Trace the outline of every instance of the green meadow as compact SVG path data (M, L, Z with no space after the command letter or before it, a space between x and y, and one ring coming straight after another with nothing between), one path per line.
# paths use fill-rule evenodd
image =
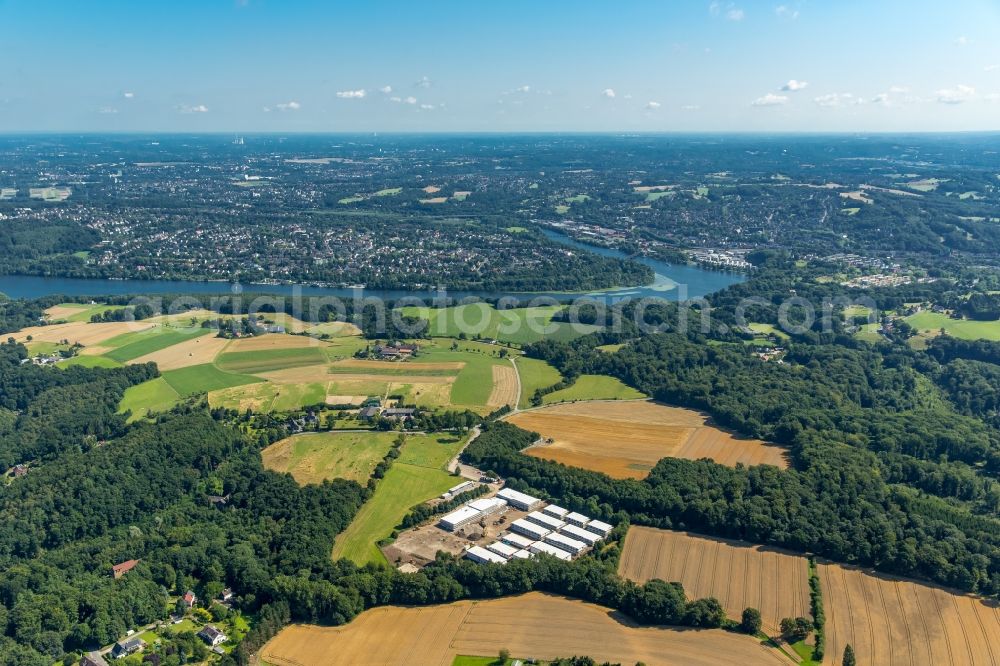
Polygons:
M101 347L111 347L111 351L107 352L103 356L123 363L172 346L196 337L213 334L211 330L199 328L174 328L162 326L158 326L149 329L122 334L102 343Z
M547 404L559 402L582 400L642 399L648 396L624 384L616 378L602 375L580 375L574 384L567 388L545 395L542 403Z
M495 339L502 342L524 345L544 339L566 341L594 331L596 327L582 324L574 326L564 322L553 322L552 317L566 306L546 306L500 310L485 302L444 308L406 307L401 310L404 315L419 317L428 321L430 336L459 338L463 334L469 338Z
M979 321L964 319L953 319L946 314L929 311L922 311L903 319L920 333L926 335L936 335L943 329L947 334L957 338L969 340L980 339L995 341L1000 341L1000 320L994 321Z
M333 559L346 558L361 566L370 563L388 564L377 543L391 535L393 529L413 506L438 496L459 481L445 471L447 463L461 447L465 440L446 435L409 435L399 457L378 485L372 496L361 508L348 528L336 538L332 555Z

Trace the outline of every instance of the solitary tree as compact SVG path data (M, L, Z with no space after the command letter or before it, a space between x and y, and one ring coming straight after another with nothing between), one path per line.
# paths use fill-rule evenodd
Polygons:
M843 666L856 666L856 660L853 648L851 644L847 644L844 651L843 658L842 662Z
M751 635L755 635L761 630L762 622L760 611L756 608L748 607L743 610L742 619L740 626L743 632Z

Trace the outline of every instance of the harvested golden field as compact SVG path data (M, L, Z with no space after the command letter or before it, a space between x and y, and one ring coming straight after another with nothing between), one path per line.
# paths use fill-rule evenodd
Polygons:
M367 396L359 395L340 395L328 394L326 397L326 405L361 405L366 400Z
M43 326L29 327L11 335L19 342L23 342L30 334L34 341L59 342L64 339L68 340L70 344L79 343L85 346L93 346L122 334L142 331L152 328L156 325L145 320L134 322L113 322L105 323L73 322Z
M855 568L832 564L818 564L826 618L826 664L839 664L846 644L850 643L855 651L858 664L959 665L1000 665L1000 610L997 603L951 592L938 587L886 576L869 574Z
M788 468L787 450L753 439L744 439L710 425L708 417L697 411L663 405L649 401L580 401L552 405L515 414L508 419L521 428L540 433L543 437L555 441L526 449L526 454L604 473L615 478L644 478L660 459L667 457L690 459L708 458L727 466L767 464Z
M746 606L760 609L765 633L774 636L780 634L779 621L785 617L810 616L808 561L805 557L768 547L644 527L630 527L619 564L619 575L641 583L656 578L671 582L680 582L690 598L716 597L730 618L738 621Z
M243 352L280 349L288 349L306 347L326 347L326 343L307 336L280 334L265 334L251 337L232 339L226 353L237 352Z
M49 320L56 320L68 318L79 314L85 307L69 305L57 305L44 309L45 314Z
M465 366L465 362L422 362L412 361L403 363L396 361L383 361L351 358L338 361L335 365L341 367L368 369L372 371L384 371L392 374L409 371L418 374L422 371L432 371L436 370L447 371L461 371Z
M519 384L517 371L512 365L492 365L493 388L487 402L487 407L496 408L506 405L516 406L520 396Z
M130 363L136 363L155 362L161 371L177 369L212 362L218 354L230 341L223 338L204 336L200 336L132 360Z
M686 630L652 627L638 628L605 607L536 592L519 596L483 601L463 601L445 605L412 608L384 607L368 610L344 627L323 627L296 625L286 628L261 649L261 659L275 666L401 665L414 666L449 666L456 655L494 656L505 647L513 657L551 660L576 654L590 656L599 661L686 666L737 664L744 666L791 664L787 657L749 637L720 630Z

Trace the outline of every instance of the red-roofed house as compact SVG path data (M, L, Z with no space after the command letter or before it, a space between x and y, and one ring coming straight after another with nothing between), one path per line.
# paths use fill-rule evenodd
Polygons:
M112 567L114 579L119 579L126 573L135 567L141 560L131 559L115 565Z

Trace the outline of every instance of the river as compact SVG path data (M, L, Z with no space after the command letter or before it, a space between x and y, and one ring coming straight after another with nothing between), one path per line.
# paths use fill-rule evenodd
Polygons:
M51 295L84 296L176 294L231 294L235 286L225 282L204 282L173 280L97 279L26 276L0 276L0 292L12 298L38 298ZM675 265L637 256L636 260L654 269L655 279L651 284L639 287L595 292L586 295L611 302L631 298L653 297L673 300L702 297L746 280L741 274L709 270L689 265ZM280 296L332 296L345 299L358 297L397 300L406 297L428 298L437 296L439 292L396 290L333 288L303 285L242 284L237 287L246 293L270 294ZM448 291L446 296L458 299L469 297L493 299L508 296L525 300L537 297L548 297L563 301L577 295L556 292L519 293L476 291ZM545 230L545 235L559 243L605 256L625 258L625 254L617 250L586 245L556 232Z

